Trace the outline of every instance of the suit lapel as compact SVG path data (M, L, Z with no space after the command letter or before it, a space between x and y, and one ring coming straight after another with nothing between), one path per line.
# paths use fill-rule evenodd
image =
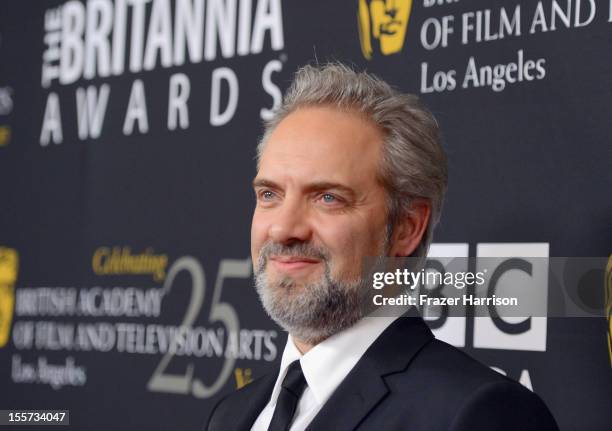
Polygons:
M270 373L247 385L244 392L244 401L242 406L241 416L235 429L237 431L246 431L250 430L253 424L268 402L275 384L277 373Z
M369 348L336 390L307 428L307 430L331 429L338 430L354 430L368 413L388 394L389 390L384 380L386 376L406 369L412 359L424 345L434 338L431 332L420 317L400 317L385 330Z

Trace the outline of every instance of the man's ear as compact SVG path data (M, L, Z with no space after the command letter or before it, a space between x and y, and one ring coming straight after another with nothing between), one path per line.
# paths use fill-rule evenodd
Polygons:
M411 202L410 210L401 215L395 223L391 240L390 257L399 257L410 256L418 246L425 232L428 225L431 213L431 207L430 203L427 199L417 198Z

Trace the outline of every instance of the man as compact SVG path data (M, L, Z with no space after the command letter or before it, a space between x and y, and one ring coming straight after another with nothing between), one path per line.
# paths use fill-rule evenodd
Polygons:
M356 72L338 63L320 67L306 66L298 71L279 111L267 125L258 149L258 171L253 183L257 202L253 217L251 243L257 290L266 312L289 333L279 370L226 397L212 410L208 430L457 430L554 430L558 428L543 402L529 390L484 366L449 345L434 339L429 329L419 317L371 317L364 306L369 288L362 274L365 256L425 256L440 212L447 181L446 157L439 143L438 124L413 96L399 93L374 76Z

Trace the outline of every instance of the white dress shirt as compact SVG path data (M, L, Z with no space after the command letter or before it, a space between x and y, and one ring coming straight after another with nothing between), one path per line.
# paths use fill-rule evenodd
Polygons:
M269 401L252 426L251 431L267 431L273 415L282 382L286 374L288 366L295 360L299 360L307 385L298 403L291 426L289 431L301 431L306 428L332 394L371 345L378 337L398 316L388 317L372 317L366 316L351 327L319 343L306 353L302 355L296 347L290 334L281 359L280 371L276 381Z

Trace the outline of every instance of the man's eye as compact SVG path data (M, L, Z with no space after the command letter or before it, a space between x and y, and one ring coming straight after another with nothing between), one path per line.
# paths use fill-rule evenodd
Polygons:
M329 204L338 203L340 200L334 195L327 193L323 193L325 194L322 194L320 198L321 198L322 202Z
M261 191L259 195L262 200L269 200L273 199L275 195L274 194L273 192L268 190L263 190L265 191Z

